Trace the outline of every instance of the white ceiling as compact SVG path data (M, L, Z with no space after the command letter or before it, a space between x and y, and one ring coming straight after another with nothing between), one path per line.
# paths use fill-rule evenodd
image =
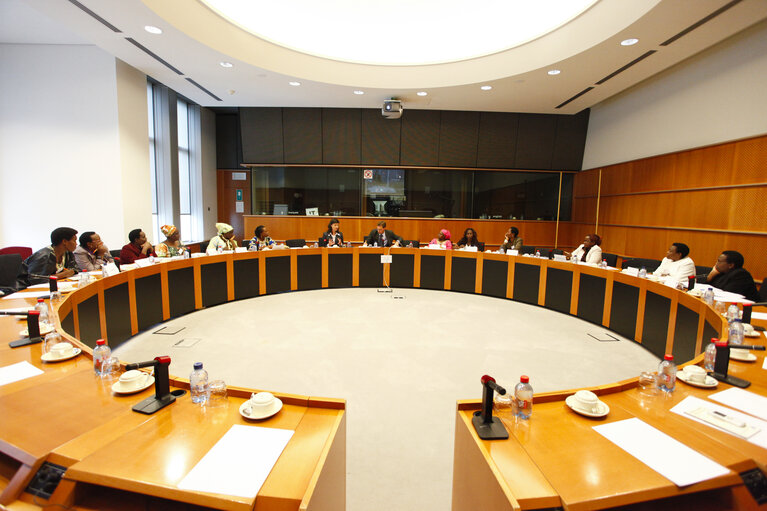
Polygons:
M195 0L0 0L0 43L23 44L94 44L205 107L255 106L380 108L382 100L394 97L403 100L405 108L574 114L618 93L767 18L767 0L600 0L584 13L549 34L506 51L452 63L418 66L377 66L336 61L302 53L265 41L235 26ZM408 13L391 13L386 2L365 0L378 16L369 31L383 45L398 35L396 16ZM664 47L662 43L719 11L723 11ZM180 75L126 39L132 39L179 71ZM79 3L119 30L113 31L80 8ZM425 24L450 14L461 16L460 8L434 14ZM653 53L608 80L603 79L649 52ZM161 27L164 34L152 36L143 29L146 24ZM621 47L620 40L635 36L639 44ZM562 71L558 76L546 74L552 67ZM590 87L594 87L563 106L556 108ZM477 9L476 4L465 0L466 9ZM233 68L222 68L220 61L232 62ZM492 85L491 91L480 91L480 85ZM191 80L210 92L217 100L193 84ZM299 87L289 86L288 81L300 81ZM427 91L426 97L416 96L417 91ZM353 90L363 90L365 95L353 95Z

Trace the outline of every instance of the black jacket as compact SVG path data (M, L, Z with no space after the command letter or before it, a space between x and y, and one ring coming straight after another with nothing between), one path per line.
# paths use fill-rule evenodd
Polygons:
M750 273L743 268L735 268L725 273L718 275L709 283L714 287L727 291L743 295L747 299L756 302L760 302L760 296L757 290L753 279Z
M399 240L402 244L402 237L398 236L391 230L385 229L383 235L378 233L377 229L373 229L366 238L367 244L371 246L377 243L379 247L387 246L385 247L390 247L395 240ZM383 241L383 237L385 234L385 244Z
M319 239L319 244L324 247L328 246L330 239L330 233L326 231L323 234ZM343 235L341 231L338 231L337 234L339 239L338 240L338 244L342 245L344 242Z

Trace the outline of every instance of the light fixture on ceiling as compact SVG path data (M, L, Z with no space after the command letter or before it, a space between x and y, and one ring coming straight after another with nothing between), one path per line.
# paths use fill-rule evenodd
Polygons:
M296 87L301 85L301 83L297 81L291 81L290 80L289 85Z
M162 29L158 27L151 25L146 25L144 28L148 33L158 35L163 33Z
M418 94L416 95L421 96L426 96L429 94L425 91L420 91L416 93Z
M227 68L232 68L233 66L233 64L229 62L223 61L221 61L220 64L222 67Z
M628 39L622 40L620 44L623 46L631 46L637 44L639 40L636 38L630 38Z
M355 90L352 92L356 95L363 95L364 93L364 91L360 90Z
M488 85L484 85L479 88L484 91L488 91L492 89L492 86Z
M553 75L551 76L557 75L561 73L561 71L557 69L552 69L547 72L548 74L549 75Z

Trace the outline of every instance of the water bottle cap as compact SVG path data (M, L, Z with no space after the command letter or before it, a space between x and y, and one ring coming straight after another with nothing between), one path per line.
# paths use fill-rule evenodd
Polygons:
M667 354L664 356L664 360L671 361L673 361L673 355L671 354Z
M742 322L742 319L740 318L735 318L730 321L734 322Z
M38 298L37 302L39 303L43 303L44 302L44 298Z
M717 341L716 344L717 347L725 347L728 345L727 341Z
M39 316L40 312L39 310L29 310L27 313L28 315Z
M106 344L106 340L104 339L98 339L97 341L97 345L104 345Z
M195 362L193 368L194 366L194 370L198 370L203 368L203 363L201 362Z
M719 342L719 338L712 337L711 340L712 343L717 343Z
M526 375L522 375L520 378L520 382L523 383L529 383L529 377Z
M58 280L58 277L56 276L50 276L49 279L52 280Z

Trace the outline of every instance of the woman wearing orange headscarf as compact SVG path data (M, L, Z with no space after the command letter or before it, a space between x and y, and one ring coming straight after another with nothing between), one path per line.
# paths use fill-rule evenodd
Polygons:
M166 240L160 243L155 247L155 251L158 257L174 257L183 255L188 249L180 243L180 233L176 227L172 225L163 225L161 228L161 232L166 236Z

